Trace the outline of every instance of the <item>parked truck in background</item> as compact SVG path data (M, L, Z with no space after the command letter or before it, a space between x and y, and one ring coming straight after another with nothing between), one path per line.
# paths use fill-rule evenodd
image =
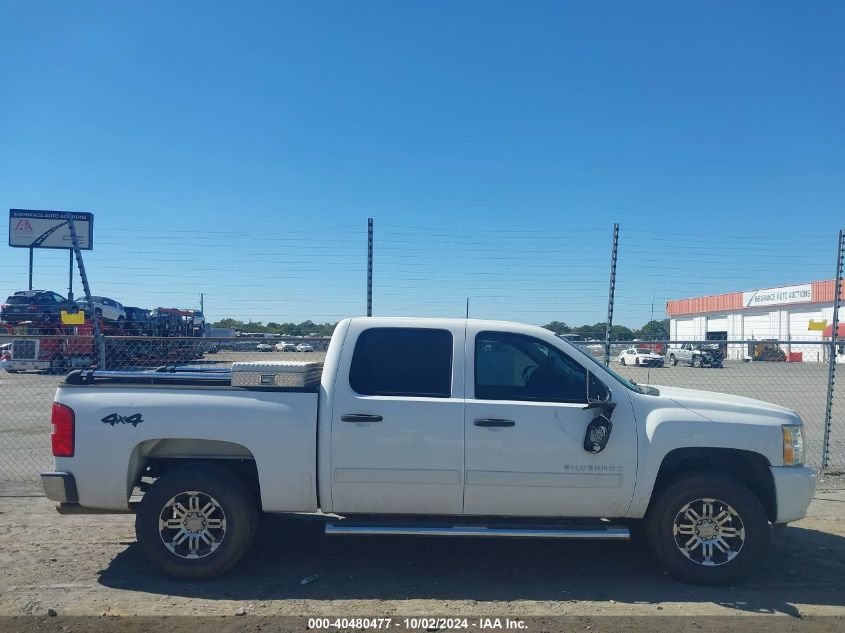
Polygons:
M743 397L668 387L639 387L545 329L511 323L465 319L355 318L338 323L316 382L295 383L290 377L313 363L255 363L229 371L71 372L57 390L52 416L55 470L41 475L45 493L64 512L136 512L136 534L144 554L166 573L179 578L209 578L230 569L251 545L261 513L324 513L327 534L627 540L632 526L640 523L657 560L674 576L693 583L730 584L760 568L768 543L770 526L802 519L814 493L816 472L803 466L803 424L795 411ZM136 489L144 492L139 504L131 499Z
M719 343L709 343L705 344L695 343L683 343L676 345L670 345L667 349L668 362L673 366L677 366L680 363L689 365L693 367L722 367L723 359L723 354Z

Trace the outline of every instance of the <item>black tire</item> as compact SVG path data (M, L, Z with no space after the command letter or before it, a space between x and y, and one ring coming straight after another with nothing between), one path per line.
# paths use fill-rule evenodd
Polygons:
M663 567L673 576L687 583L713 585L728 585L746 577L758 568L768 549L769 529L767 516L758 498L744 485L725 475L699 473L683 477L665 488L653 502L646 518L646 529L650 547ZM711 545L711 566L695 560L684 554L675 539L686 540L686 533L676 534L676 519L685 520L680 514L687 505L705 499L716 500L711 514L720 515L726 504L736 515L729 518L728 525L720 525L719 529L732 526L735 532L744 536L741 543L738 538L726 537L722 542L732 547L727 554ZM691 556L703 558L697 550L704 552L704 545L695 544L689 551Z
M627 365L624 357L620 359L620 364L623 366Z
M44 312L41 317L41 321L43 325L50 325L53 319L52 316L49 312Z
M691 363L692 367L698 367L698 368L702 367L702 361L701 356L695 354L692 358Z
M124 317L119 317L117 321L117 326L120 330L125 328L125 321Z
M233 470L217 464L206 462L197 462L177 467L161 476L145 494L138 508L135 525L137 539L144 554L150 562L172 577L183 579L209 579L221 575L235 565L249 548L254 538L258 519L258 504L252 491ZM187 558L167 548L160 532L159 521L169 502L188 491L198 492L202 498L210 497L219 505L210 511L223 519L223 532L216 531L220 544L198 558ZM208 548L199 537L195 537L199 547Z
M669 358L670 358L670 362L673 366L677 366L678 362L676 356L673 354L671 354Z

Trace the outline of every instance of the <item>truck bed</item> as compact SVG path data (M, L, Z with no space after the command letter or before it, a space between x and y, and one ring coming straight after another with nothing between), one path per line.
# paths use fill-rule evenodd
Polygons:
M261 487L262 506L266 511L311 512L317 509L316 477L318 385L306 387L232 387L230 372L223 370L199 371L189 368L161 368L155 371L132 372L84 370L71 372L57 390L55 401L73 409L75 421L75 452L73 457L56 457L56 470L75 476L81 506L125 511L134 484L150 461L167 458L226 459L254 461Z

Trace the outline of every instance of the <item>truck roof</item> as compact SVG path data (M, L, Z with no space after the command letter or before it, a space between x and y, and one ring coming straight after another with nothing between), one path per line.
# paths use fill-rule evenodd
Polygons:
M353 322L364 322L376 326L417 325L431 327L451 327L465 325L469 323L476 324L512 328L516 331L523 329L538 330L554 335L551 331L540 326L508 321L470 318L438 317L353 317L346 320Z

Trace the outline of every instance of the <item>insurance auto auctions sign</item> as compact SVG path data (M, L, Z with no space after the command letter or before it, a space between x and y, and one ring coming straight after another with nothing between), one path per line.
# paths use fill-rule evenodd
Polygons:
M71 216L74 222L81 250L91 250L93 246L93 213L55 211L10 209L9 224L9 246L15 247L36 248L69 249L73 246L68 220Z
M812 284L803 284L801 285L791 286L747 292L743 292L743 305L748 308L797 303L804 303L812 301Z

